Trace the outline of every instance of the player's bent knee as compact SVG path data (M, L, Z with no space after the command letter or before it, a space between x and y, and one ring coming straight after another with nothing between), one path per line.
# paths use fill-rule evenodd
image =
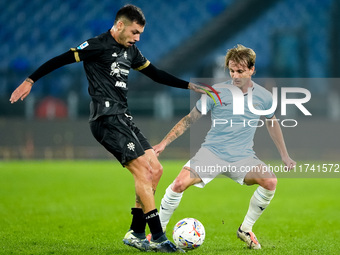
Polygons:
M275 190L277 185L277 179L274 175L274 177L266 178L264 178L262 183L261 186L266 189L269 190Z
M173 191L178 193L182 193L184 191L188 188L188 184L184 181L181 179L177 177L173 183L172 188Z

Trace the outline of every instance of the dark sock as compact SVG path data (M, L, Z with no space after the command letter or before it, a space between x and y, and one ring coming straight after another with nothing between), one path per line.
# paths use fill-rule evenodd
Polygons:
M156 240L163 235L163 231L161 225L159 215L157 209L155 209L145 214L144 216L149 226L153 241L154 240Z
M145 235L146 220L145 219L143 211L141 208L131 208L131 214L133 215L132 222L130 228L132 230L137 234L141 234L140 233Z

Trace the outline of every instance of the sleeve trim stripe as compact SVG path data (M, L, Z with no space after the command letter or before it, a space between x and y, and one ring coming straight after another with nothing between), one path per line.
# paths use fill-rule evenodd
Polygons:
M150 65L150 61L148 60L147 60L144 65L143 65L139 67L134 69L134 70L138 71L142 70Z
M71 48L70 50L74 52L74 55L76 62L80 62L81 61L79 55L79 54L76 49L77 48Z

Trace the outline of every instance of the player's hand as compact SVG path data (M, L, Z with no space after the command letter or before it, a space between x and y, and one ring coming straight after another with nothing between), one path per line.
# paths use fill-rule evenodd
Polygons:
M153 148L157 156L157 158L160 154L161 153L163 152L166 146L165 144L161 142L162 143L156 144L158 145L153 146Z
M289 171L295 167L296 166L296 162L293 160L288 156L287 156L283 158L282 159L282 160L285 165L287 170Z
M19 99L23 100L27 97L31 90L33 83L34 82L29 80L31 79L26 79L22 84L18 86L12 94L9 101L13 104L14 103L18 101Z

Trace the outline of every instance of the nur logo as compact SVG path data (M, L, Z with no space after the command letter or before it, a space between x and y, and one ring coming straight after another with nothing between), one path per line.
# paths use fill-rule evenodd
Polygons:
M291 104L296 106L305 116L309 116L313 115L302 105L308 102L311 98L311 94L309 90L303 88L287 87L281 87L281 115L287 115L287 105ZM242 91L237 87L233 85L221 85L217 88L225 88L229 90L232 94L233 102L233 115L244 115L245 111L244 95ZM270 109L262 110L255 109L253 102L253 92L252 88L248 88L248 95L247 99L248 107L251 112L256 115L268 115L272 114L276 111L278 104L278 88L273 88L272 94L273 100L272 105ZM217 106L216 101L211 93L208 90L201 88L207 93L202 95L201 99L202 101L202 115L207 115L207 94L211 97ZM219 96L217 91L212 87L206 84L200 83L209 88L216 95L219 100L221 105L223 104ZM304 94L304 98L287 98L288 94Z

